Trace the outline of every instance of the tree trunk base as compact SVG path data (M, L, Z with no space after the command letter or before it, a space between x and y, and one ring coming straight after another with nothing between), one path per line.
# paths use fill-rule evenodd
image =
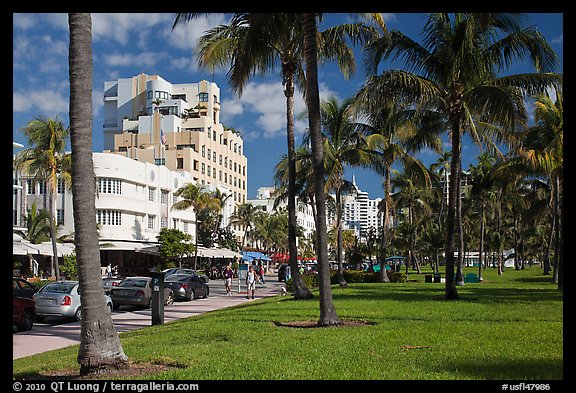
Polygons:
M295 290L293 295L295 300L306 300L311 299L313 298L313 294L306 288L302 288L304 289L296 290Z
M80 365L80 376L95 375L104 375L110 372L124 369L129 366L127 358L125 359L118 359L114 363L98 364L87 364Z

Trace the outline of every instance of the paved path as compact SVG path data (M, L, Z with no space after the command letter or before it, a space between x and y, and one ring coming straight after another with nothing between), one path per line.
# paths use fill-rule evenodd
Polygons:
M80 343L80 322L53 325L35 324L32 330L13 334L13 359L16 359ZM246 299L245 285L241 287L242 292L238 293L238 282L234 279L233 286L233 295L229 297L225 296L223 280L211 280L209 284L210 288L210 296L205 299L197 299L192 301L178 302L164 308L164 323L214 310L233 306L252 301L254 299ZM118 311L114 311L112 315L115 327L118 333L151 326L151 309L128 311L123 310L124 306ZM269 276L266 285L257 285L254 300L279 295L280 287L284 284L277 281L274 276Z

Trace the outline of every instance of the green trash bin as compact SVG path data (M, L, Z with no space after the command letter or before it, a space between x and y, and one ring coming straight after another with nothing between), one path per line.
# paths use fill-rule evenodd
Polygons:
M430 274L426 274L425 277L425 283L432 283L433 281L433 276Z

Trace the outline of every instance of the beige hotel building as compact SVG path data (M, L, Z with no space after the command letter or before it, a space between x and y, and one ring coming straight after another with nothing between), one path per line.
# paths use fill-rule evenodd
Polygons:
M104 152L118 154L138 161L167 166L168 170L189 172L196 184L208 185L229 191L233 205L246 203L247 187L247 160L243 152L243 141L240 135L232 129L226 129L220 122L220 90L216 84L205 80L195 83L173 84L156 75L141 74L136 76L105 82L104 101ZM225 218L230 215L223 211Z

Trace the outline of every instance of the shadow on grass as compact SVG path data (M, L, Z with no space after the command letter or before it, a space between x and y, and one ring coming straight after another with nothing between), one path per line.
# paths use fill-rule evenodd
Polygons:
M562 360L552 360L540 359L536 360L518 359L495 359L483 360L479 359L475 360L471 359L466 361L458 362L446 360L441 365L433 365L430 370L438 372L454 371L455 370L465 378L489 380L531 380L535 381L558 380L563 380L563 365Z
M435 301L445 301L444 287L436 286L427 287L423 284L401 286L396 284L394 287L383 287L388 284L385 284L381 287L373 286L367 287L351 284L353 288L344 290L334 289L332 298L342 300L388 300L406 302ZM554 289L517 288L517 287L506 288L498 287L483 287L481 283L480 285L458 287L459 298L458 302L491 303L500 303L504 302L511 303L541 302L556 301L562 300L562 293Z

